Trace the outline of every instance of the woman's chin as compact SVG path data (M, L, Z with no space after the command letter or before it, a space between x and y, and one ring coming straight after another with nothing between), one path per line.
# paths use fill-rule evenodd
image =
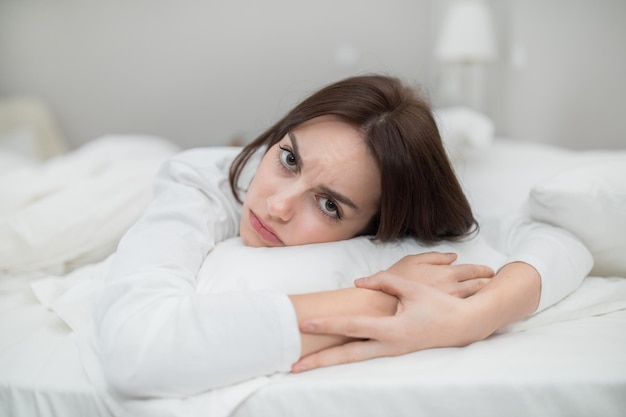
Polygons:
M241 234L240 232L240 237L242 241L242 243L246 246L252 247L256 247L259 245L257 244L256 244L252 241L251 240L247 234L242 232Z
M240 237L244 245L250 247L267 247L268 245L257 236L253 231L247 230L245 228L241 228L240 233Z

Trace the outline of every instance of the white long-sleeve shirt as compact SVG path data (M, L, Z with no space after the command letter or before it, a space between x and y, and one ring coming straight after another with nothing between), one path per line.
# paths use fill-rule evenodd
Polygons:
M99 298L95 310L95 318L104 372L110 384L120 392L134 396L186 396L254 376L288 369L299 356L300 345L295 314L287 296L272 292L199 294L195 291L197 274L207 253L213 249L216 243L237 235L241 207L230 191L227 179L228 166L238 151L233 149L205 150L184 153L170 160L157 175L154 200L140 220L130 229L120 242L106 287Z
M300 354L300 337L294 308L285 292L266 290L240 290L203 293L196 292L197 276L205 258L218 242L237 236L241 207L230 190L228 179L229 166L239 150L232 148L205 148L183 152L167 162L156 177L154 200L139 221L129 230L120 242L110 274L94 310L98 347L105 375L111 387L126 397L184 397L256 376L289 370ZM517 220L506 225L499 224L491 229L503 253L513 253L509 261L520 260L534 265L542 277L542 295L539 310L549 306L576 289L591 267L590 254L570 233L538 223ZM242 184L249 180L256 166L252 161L242 177Z

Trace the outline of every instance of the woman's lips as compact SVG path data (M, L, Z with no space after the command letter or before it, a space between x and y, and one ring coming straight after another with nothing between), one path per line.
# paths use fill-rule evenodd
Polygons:
M264 240L269 243L276 244L284 244L278 237L272 229L267 225L251 210L249 212L249 221L252 227L259 236Z

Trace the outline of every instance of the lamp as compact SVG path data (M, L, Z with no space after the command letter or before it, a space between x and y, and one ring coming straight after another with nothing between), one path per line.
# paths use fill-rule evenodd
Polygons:
M442 89L445 95L460 104L468 104L478 109L482 106L483 84L483 70L484 64L494 61L497 57L493 22L489 8L483 0L457 0L450 4L444 16L435 52L436 57L443 65L444 73L447 68L449 74L442 74ZM464 100L458 96L465 96Z

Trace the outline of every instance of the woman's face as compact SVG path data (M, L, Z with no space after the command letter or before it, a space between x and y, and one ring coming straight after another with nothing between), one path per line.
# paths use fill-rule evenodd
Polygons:
M291 132L270 148L264 156L246 195L240 227L240 235L246 245L257 247L289 246L343 240L353 237L363 231L378 210L381 191L379 168L357 129L333 116L323 116L308 121Z

